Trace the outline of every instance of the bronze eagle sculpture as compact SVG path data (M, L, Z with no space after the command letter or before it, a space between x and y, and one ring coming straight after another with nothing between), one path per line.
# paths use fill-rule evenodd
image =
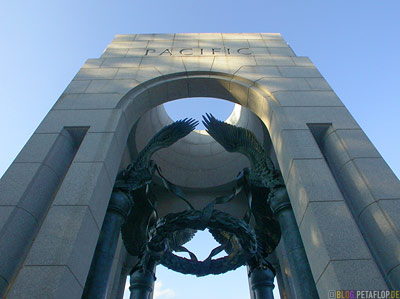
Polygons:
M176 121L169 125L162 128L159 132L155 134L147 144L140 152L134 161L118 174L115 182L114 189L120 190L128 193L140 188L150 183L153 175L156 169L155 163L151 159L152 155L159 150L170 146L193 131L199 122L189 118L184 118L186 119Z
M136 159L117 175L114 191L121 191L128 195L132 200L134 205L121 229L122 238L127 251L134 256L138 256L142 254L145 248L147 240L147 229L149 225L156 221L155 208L155 201L152 201L148 186L152 181L153 176L157 168L156 164L151 158L153 154L159 150L170 146L194 130L198 122L190 118L176 121L169 125L163 128L153 136L146 146L141 150ZM187 236L181 243L192 236Z
M279 224L275 219L268 203L270 199L274 196L275 192L283 186L280 174L275 168L271 160L264 149L258 141L253 133L247 129L228 124L218 120L211 114L206 114L203 118L203 123L209 135L217 141L223 148L229 152L237 152L246 156L250 163L250 169L244 169L243 173L245 177L252 196L250 209L255 221L255 229L258 246L257 254L259 259L264 260L268 254L272 252L279 242L281 234ZM220 243L230 236L225 236L216 230L211 231L216 240Z

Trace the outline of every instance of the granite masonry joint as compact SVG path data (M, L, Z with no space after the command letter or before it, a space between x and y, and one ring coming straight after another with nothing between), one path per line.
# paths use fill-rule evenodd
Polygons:
M1 216L9 217L14 210L28 219L23 224L27 231L35 230L41 220L49 226L50 212L58 212L52 216L77 226L63 232L48 232L42 224L38 231L34 240L32 245L20 245L31 256L36 255L35 265L29 265L25 258L20 270L10 283L0 278L0 287L22 298L47 297L43 290L50 285L52 293L75 299L81 296L99 236L115 178L121 166L128 165L150 137L169 121L169 115L158 106L168 101L193 96L214 97L242 104L242 109L233 116L234 124L252 131L265 147L279 170L283 173L292 205L291 226L302 240L306 262L301 265L313 268L320 298L325 298L329 290L346 289L348 277L355 286L363 286L368 279L371 289L383 288L388 283L400 288L399 263L396 250L389 250L387 245L399 246L400 228L396 213L400 206L400 186L388 167L335 93L308 57L297 55L279 33L186 33L156 34L117 34L99 58L88 59L60 96L23 151L19 158L40 160L50 150L52 135L39 137L35 134L59 134L67 126L75 127L85 125L88 129L77 151L70 160L63 176L50 161L32 162L15 162L0 182L1 191L7 196L0 207ZM222 147L195 132L153 156L154 160L171 182L188 190L189 199L200 207L235 184L236 174L250 163L245 156L226 152ZM32 192L34 196L49 185L49 175L56 181L47 206L30 210L28 205L17 211L19 202L12 201ZM161 214L166 215L183 206L182 202L160 189L155 190ZM289 279L282 270L281 280L290 284L278 287L292 291L301 277L295 270L299 266L282 256L277 257L293 276ZM127 264L126 253L120 250L109 259L114 261L114 272L107 289L117 290L120 275L124 275L117 264ZM69 250L61 265L43 265L48 261L39 255L49 249L49 244L55 248L54 256L59 256ZM217 207L242 217L243 202L240 196L225 207ZM309 126L313 122L326 125L327 130L320 140L315 140ZM352 205L344 200L335 174L344 175ZM372 273L344 273L353 267L370 269ZM46 281L32 284L37 275L45 277ZM364 238L373 242L374 258ZM375 180L386 173L385 186ZM386 265L387 274L378 271L380 264ZM47 216L39 221L32 216L36 213ZM37 189L29 188L32 181L37 182ZM45 170L43 177L39 176L39 169ZM275 252L284 254L284 247ZM379 234L386 228L389 234ZM353 215L349 208L358 209ZM5 230L14 233L11 226ZM367 226L360 222L368 220ZM326 127L320 126L317 133ZM376 211L380 219L374 218Z
M349 261L369 261L372 259L331 259L326 265L323 270L319 276L316 280L315 282L318 286L318 283L320 279L324 274L326 270L330 264L331 262L340 261L346 262Z

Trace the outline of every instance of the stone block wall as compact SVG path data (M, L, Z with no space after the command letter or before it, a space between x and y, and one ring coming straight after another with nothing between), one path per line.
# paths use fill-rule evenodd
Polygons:
M84 285L110 195L132 127L145 112L169 100L194 96L215 97L232 101L247 108L258 116L268 130L289 195L320 297L325 299L329 290L346 289L375 289L400 288L400 224L397 217L400 206L400 183L326 81L307 57L298 57L278 33L207 34L189 34L117 35L100 58L88 60L64 91L0 182L0 251L7 254L0 254L0 291L7 298L80 298ZM86 129L80 143L69 142L75 151L66 168L61 165L68 154L68 144L58 149L51 165L47 165L51 152L70 129ZM26 231L32 236L31 246L18 244L23 250L18 252L19 266L4 266L10 258L14 258L7 248L12 240L25 239L19 235ZM330 128L318 135L311 128L322 125ZM29 205L39 209L43 219L39 222ZM43 195L46 203L39 208L35 203ZM44 192L51 184L56 185L49 193ZM59 163L66 173L57 173ZM51 182L54 174L60 182ZM16 219L27 219L18 224ZM388 244L385 248L375 244Z

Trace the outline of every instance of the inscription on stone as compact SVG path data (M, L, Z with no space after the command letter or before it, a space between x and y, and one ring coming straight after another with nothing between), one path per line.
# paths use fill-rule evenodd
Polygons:
M144 56L172 56L177 55L181 56L181 55L185 56L198 55L251 55L253 54L250 48L180 48L182 49L168 48L164 49L146 48Z

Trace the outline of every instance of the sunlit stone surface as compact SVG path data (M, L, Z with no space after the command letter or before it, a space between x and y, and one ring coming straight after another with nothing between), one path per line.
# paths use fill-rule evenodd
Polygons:
M117 173L130 162L152 134L170 121L161 105L168 101L192 97L212 97L227 100L247 109L235 108L233 122L251 129L267 149L282 174L320 298L327 298L329 290L369 290L400 289L400 249L398 213L400 209L400 183L309 58L297 56L278 33L183 33L171 34L117 35L99 58L88 59L68 86L0 181L0 295L9 298L81 298L100 230ZM228 154L201 132L195 132L155 158L166 177L185 188L196 208L201 208L211 199L230 190L238 171L249 164L238 154ZM135 262L135 257L128 257L119 240L108 289L108 298L121 298L127 273ZM282 241L274 254L281 290L290 294L291 276L287 247ZM164 192L158 191L160 213L182 209L183 205ZM223 208L239 218L246 203L242 197ZM74 149L71 156L62 154L67 148Z

